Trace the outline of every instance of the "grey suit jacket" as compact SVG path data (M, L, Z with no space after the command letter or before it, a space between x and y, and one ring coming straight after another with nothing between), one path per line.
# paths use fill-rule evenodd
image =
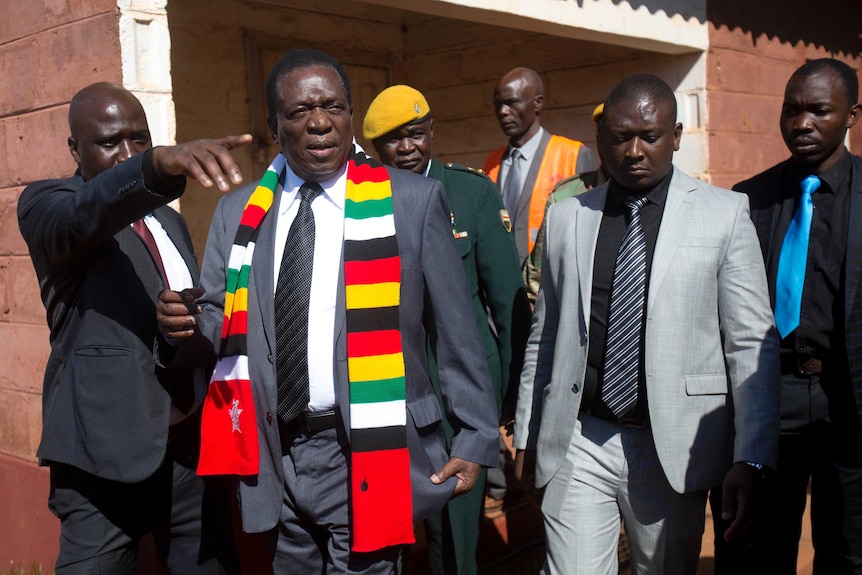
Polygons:
M650 424L661 465L670 484L678 493L699 490L719 484L733 461L753 461L775 467L779 426L779 388L778 341L769 304L766 279L755 230L749 218L747 197L711 186L674 169L652 261L646 313L645 368ZM571 440L582 397L587 357L594 254L609 185L605 184L589 192L551 206L546 221L546 239L541 283L521 381L515 433L516 448L537 450L537 485L545 485L561 466Z
M440 486L433 485L428 478L448 460L440 408L429 379L426 340L435 347L441 388L448 419L455 429L450 455L489 466L496 464L498 443L495 399L473 313L461 259L454 240L441 183L406 171L390 169L394 216L401 267L401 299L399 315L406 372L408 450L410 454L415 519L420 519L440 510L452 494L456 482L452 479ZM240 492L243 527L248 533L270 530L278 521L284 490L281 449L277 419L277 391L274 362L275 352L273 246L279 193L262 225L256 245L249 288L248 323L248 351L261 451L259 475L241 478ZM204 310L200 320L201 331L213 344L218 345L223 314L226 263L242 211L254 185L243 188L221 200L212 220L200 283L207 293L201 301ZM347 371L344 288L338 290L336 322L334 335L336 394L345 430L349 434L349 389Z

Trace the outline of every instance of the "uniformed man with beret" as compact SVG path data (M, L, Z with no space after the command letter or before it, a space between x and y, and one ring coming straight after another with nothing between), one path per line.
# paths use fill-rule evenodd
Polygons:
M495 387L499 410L509 386L516 390L530 321L530 310L519 268L518 256L511 230L511 222L494 183L479 171L452 163L442 164L432 158L433 121L427 99L413 87L397 84L381 92L370 105L363 124L363 136L371 142L382 162L393 167L409 170L438 180L443 184L451 212L452 233L459 247L473 301L475 317L485 348L488 365ZM470 493L449 502L442 517L425 522L433 574L471 574L477 572L476 553L482 516L485 471Z

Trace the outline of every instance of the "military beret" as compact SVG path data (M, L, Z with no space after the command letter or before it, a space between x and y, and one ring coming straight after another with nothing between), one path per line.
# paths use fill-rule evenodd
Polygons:
M591 119L594 124L598 124L602 116L604 109L604 103L601 103L596 107L592 113Z
M371 103L363 121L363 134L366 139L373 140L403 126L430 115L430 108L425 98L418 90L406 85L394 85L383 90Z

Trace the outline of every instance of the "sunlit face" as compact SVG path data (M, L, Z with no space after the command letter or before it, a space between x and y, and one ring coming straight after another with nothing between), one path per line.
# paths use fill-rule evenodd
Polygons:
M494 94L494 104L495 114L502 130L511 141L522 140L533 129L538 130L538 115L542 107L543 99L541 95L537 95L534 88L528 83L524 77L515 75L512 79L502 81L496 88Z
M337 72L329 67L316 65L298 69L280 78L278 84L278 103L275 117L269 117L268 122L273 138L277 142L288 163L297 175L308 182L320 182L337 173L345 164L352 150L353 133L352 120L352 107L348 101L345 88Z
M79 113L72 125L73 135L67 140L71 155L78 165L85 180L89 180L129 158L150 148L152 144L145 113L141 105L131 94L119 93L107 93L103 96L93 98Z
M665 177L672 168L673 153L679 149L682 125L676 122L673 110L668 103L643 99L639 101L623 101L605 108L597 134L600 153L604 166L611 178L628 190L637 192L650 189Z

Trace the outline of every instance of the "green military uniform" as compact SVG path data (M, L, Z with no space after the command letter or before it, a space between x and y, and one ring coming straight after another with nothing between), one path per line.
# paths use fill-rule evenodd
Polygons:
M591 172L582 176L577 174L564 179L557 183L548 198L545 209L545 215L552 204L580 194L606 181L603 171L598 169L598 172ZM543 220L537 235L533 250L525 263L523 271L523 279L531 303L535 303L540 283L542 254L545 232L545 224Z
M450 209L453 232L460 252L473 302L475 318L486 352L489 369L497 396L498 410L508 389L517 387L530 320L530 311L518 265L518 257L508 218L496 187L491 180L480 172L457 164L441 164L431 159L428 175L443 184ZM429 552L433 574L476 574L477 567L475 558L483 509L486 472L484 469L472 491L449 502L443 516L448 515L451 532L444 531L442 517L432 518L425 526L437 531L438 537L429 537ZM497 330L495 335L488 321L488 312ZM442 550L454 546L454 558ZM446 542L441 549L440 535Z

